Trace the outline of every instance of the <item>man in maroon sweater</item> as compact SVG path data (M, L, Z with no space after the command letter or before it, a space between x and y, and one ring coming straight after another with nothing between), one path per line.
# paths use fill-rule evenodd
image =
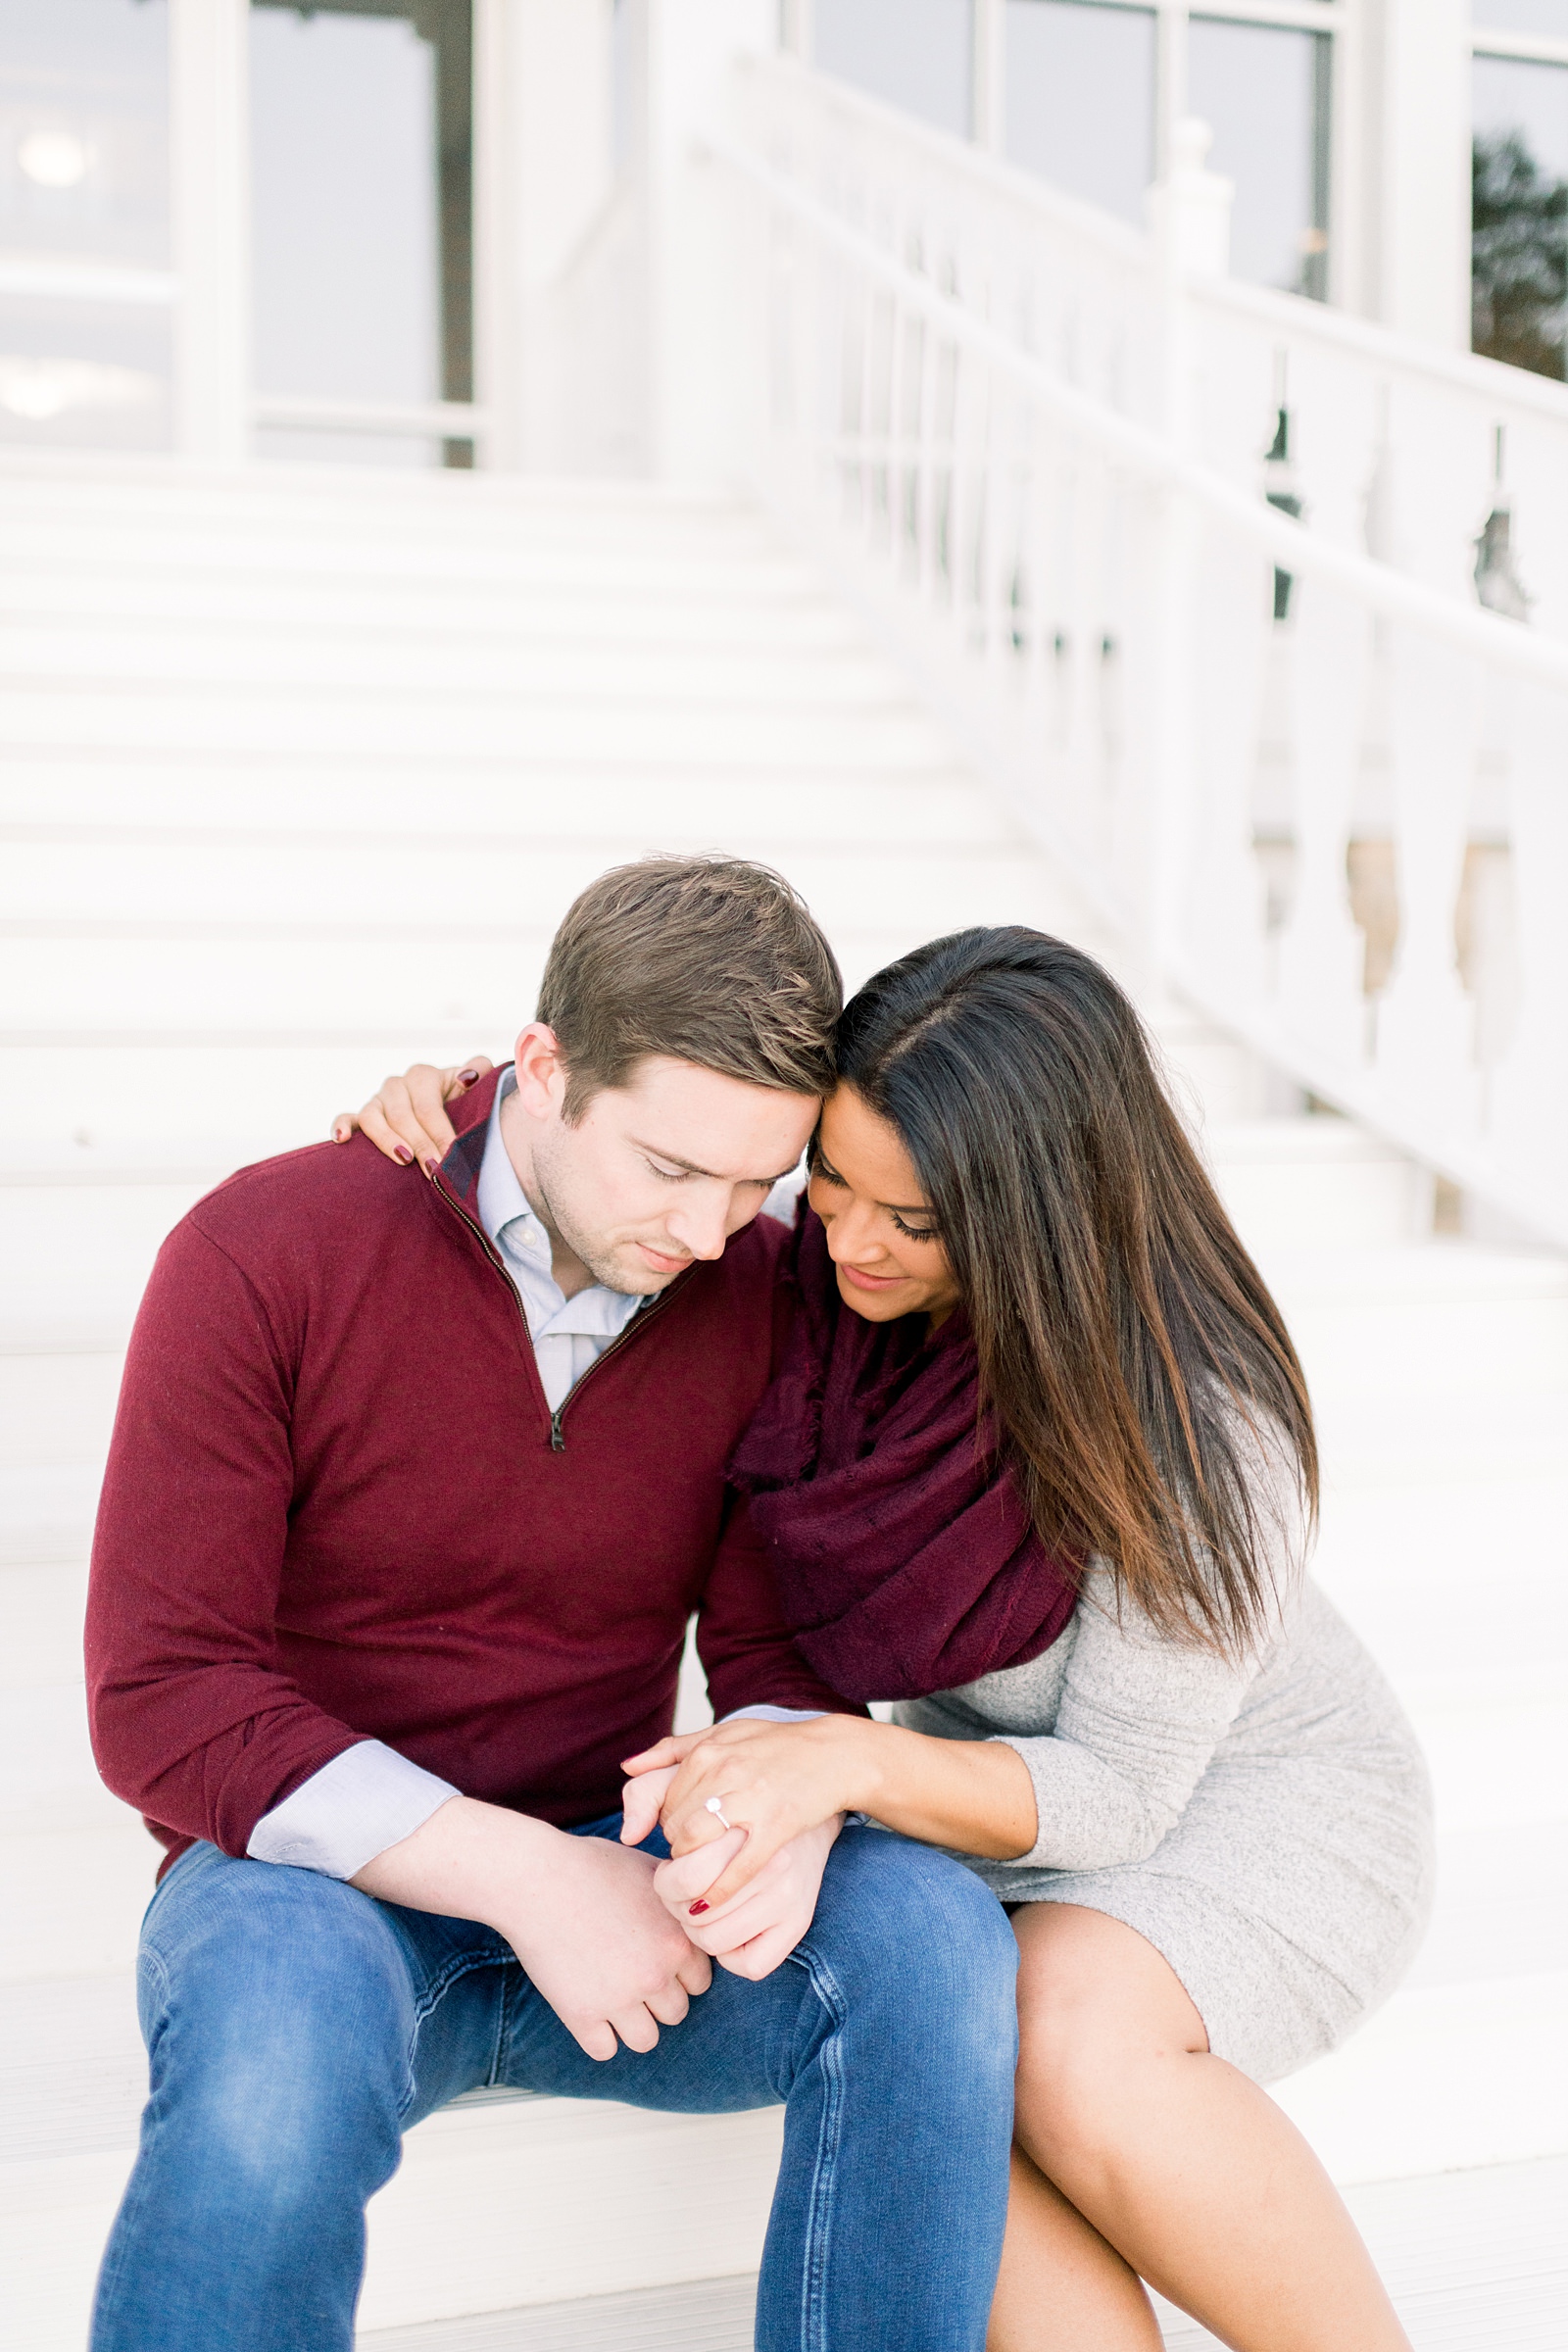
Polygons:
M760 2294L759 2342L779 2352L981 2347L1004 2211L1015 1950L1003 1914L979 1883L948 1859L861 1825L816 1833L776 1860L747 1941L711 1968L654 1888L655 1856L617 1844L620 1760L668 1731L686 1624L693 1611L715 1712L841 1709L790 1643L760 1549L724 1487L724 1462L768 1380L780 1338L779 1228L756 1213L804 1147L830 1072L838 972L805 908L776 877L732 860L664 860L619 870L586 891L562 927L514 1064L470 1092L431 1183L413 1182L364 1143L302 1152L240 1173L196 1206L162 1250L133 1335L96 1535L86 1647L94 1747L108 1785L141 1808L170 1854L143 1930L139 1991L153 2076L140 2154L100 2277L94 2352L348 2352L364 2251L364 2203L395 2169L402 2131L453 2095L485 2082L695 2111L787 2102L785 2153Z

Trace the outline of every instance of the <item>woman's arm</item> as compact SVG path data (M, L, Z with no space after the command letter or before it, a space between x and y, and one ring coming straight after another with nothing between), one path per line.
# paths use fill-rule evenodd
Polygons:
M677 1859L723 1835L723 1823L707 1807L715 1798L725 1821L748 1833L745 1844L705 1898L714 1909L740 1891L790 1839L845 1811L862 1811L888 1827L927 1842L1004 1860L1028 1850L1038 1833L1033 1786L1026 1762L1003 1742L954 1742L886 1724L835 1715L797 1725L741 1720L665 1740L627 1762L627 1837L632 1836L649 1804L638 1799L637 1777L678 1766L673 1781L655 1783L648 1797L663 1792L660 1816Z
M1238 1661L1159 1632L1129 1603L1118 1604L1112 1577L1101 1570L1088 1577L1078 1610L1076 1635L1053 1733L1043 1736L1003 1734L987 1745L1005 1744L1020 1760L1031 1779L1039 1826L1037 1838L1016 1858L1026 1867L1091 1870L1144 1860L1175 1825L1233 1721L1256 1670L1255 1656Z

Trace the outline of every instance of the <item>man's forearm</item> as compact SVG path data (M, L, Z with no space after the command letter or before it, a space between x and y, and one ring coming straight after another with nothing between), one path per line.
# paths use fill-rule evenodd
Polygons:
M439 1806L416 1831L372 1858L354 1874L351 1884L377 1899L420 1910L496 1925L502 1913L509 1910L531 1878L549 1879L564 1834L536 1819L458 1794Z

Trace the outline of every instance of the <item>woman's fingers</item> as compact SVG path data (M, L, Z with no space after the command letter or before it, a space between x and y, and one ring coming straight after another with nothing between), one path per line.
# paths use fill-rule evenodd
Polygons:
M475 1054L460 1065L450 1065L442 1073L444 1084L444 1100L449 1101L457 1100L481 1078L491 1072L496 1066L488 1056Z
M331 1141L346 1144L357 1130L365 1132L381 1152L405 1165L417 1161L431 1173L456 1138L444 1104L459 1099L496 1066L486 1055L476 1054L460 1063L442 1068L417 1062L401 1075L387 1077L378 1093L358 1110L338 1113L330 1124Z
M796 1831L787 1825L777 1829L757 1825L744 1838L739 1830L661 1865L655 1879L656 1888L691 1931L710 1912L714 1913L749 1888ZM733 1840L730 1851L720 1859L718 1849ZM709 1874L704 1886L698 1865Z
M389 1076L378 1091L356 1113L342 1114L334 1124L334 1134L345 1121L361 1129L384 1155L406 1165L439 1156L435 1145L415 1113L408 1084L404 1076Z
M433 1173L432 1160L438 1165L455 1139L455 1132L444 1105L461 1098L492 1064L482 1056L475 1056L462 1064L439 1069L427 1064L413 1064L405 1075L410 1109L422 1141L410 1134L404 1136L428 1173Z
M727 1833L719 1831L715 1838L686 1853L681 1859L662 1862L655 1874L655 1888L685 1925L689 1905L700 1900L710 1909L709 1890L746 1842L746 1834L739 1829Z
M718 1963L728 1973L759 1983L780 1965L796 1947L805 1930L789 1919L770 1925L735 1949L724 1952Z

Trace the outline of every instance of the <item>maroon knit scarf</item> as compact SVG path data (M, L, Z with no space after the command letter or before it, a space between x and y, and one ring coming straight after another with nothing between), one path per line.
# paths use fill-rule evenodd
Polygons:
M923 1316L875 1325L842 1305L821 1221L802 1202L790 1267L799 1301L783 1363L728 1465L731 1482L751 1494L752 1516L770 1547L787 1619L807 1659L833 1687L852 1699L908 1698L948 1690L1041 1654L1064 1630L1076 1601L1076 1571L1046 1553L978 1416L976 1353L961 1309L929 1338Z

